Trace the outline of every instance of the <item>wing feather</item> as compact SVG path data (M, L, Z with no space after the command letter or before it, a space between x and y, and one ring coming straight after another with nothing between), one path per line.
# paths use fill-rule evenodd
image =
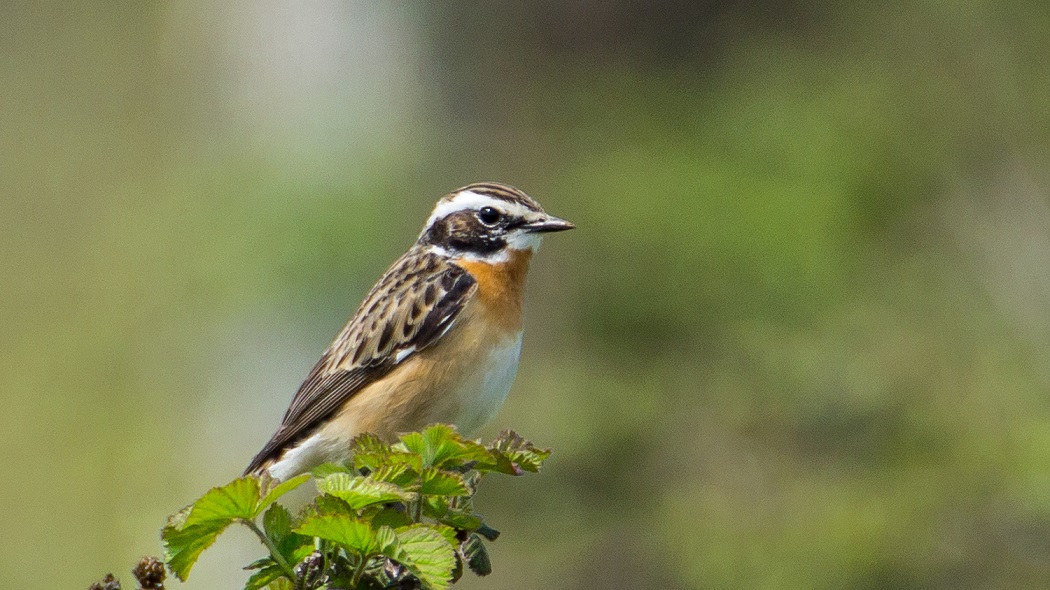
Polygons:
M251 462L245 473L253 472L271 459L277 458L283 449L307 436L320 422L332 414L361 389L385 375L410 356L439 340L453 324L459 313L477 291L476 281L464 270L425 250L413 248L395 263L372 289L356 312L310 372L297 391L276 433Z

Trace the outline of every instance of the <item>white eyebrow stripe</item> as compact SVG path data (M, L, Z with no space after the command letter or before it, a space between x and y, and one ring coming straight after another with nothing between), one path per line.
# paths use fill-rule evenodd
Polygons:
M480 194L467 190L456 194L451 200L439 202L426 222L425 227L429 227L436 221L458 211L469 210L477 210L487 205L515 216L526 217L535 212L519 203L515 203L485 195Z

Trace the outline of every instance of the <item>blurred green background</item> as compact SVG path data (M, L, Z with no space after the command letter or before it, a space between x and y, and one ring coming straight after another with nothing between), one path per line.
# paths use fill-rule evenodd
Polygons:
M1 452L0 587L81 589L111 570L123 575L142 554L157 553L163 519L210 487L233 479L272 432L298 383L383 269L411 244L438 196L474 180L500 180L519 186L580 229L548 239L529 280L527 334L518 382L487 436L509 426L556 450L542 476L488 483L477 504L504 536L492 546L495 574L463 581L462 588L1033 588L1050 583L1050 5L1041 1L735 2L726 0L494 3L4 2L0 7L0 416ZM261 546L236 530L203 557L186 588L236 588Z

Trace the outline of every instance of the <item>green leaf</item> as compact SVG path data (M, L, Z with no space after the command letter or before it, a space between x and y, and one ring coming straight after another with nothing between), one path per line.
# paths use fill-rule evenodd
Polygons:
M358 469L367 469L374 472L390 466L404 466L413 471L418 471L422 469L423 463L423 458L414 452L394 451L379 453L373 453L361 452L354 455L354 466Z
M343 514L335 515L316 515L308 516L296 530L299 534L317 537L339 544L348 551L364 559L376 554L382 553L391 545L396 544L397 539L393 529L383 526L374 529L365 521Z
M263 490L264 494L261 500L256 507L255 513L252 517L256 516L264 510L281 496L300 486L310 478L310 474L302 474L288 480L279 482L274 485L274 480L269 480Z
M273 564L253 573L249 578L244 586L244 590L258 590L265 587L284 575L283 569L278 564Z
M472 533L460 544L459 551L464 561L469 569L479 576L486 576L492 572L491 563L487 550L479 535Z
M305 482L309 477L308 473L286 481L270 485L274 480L267 481L265 490L261 490L259 477L251 476L240 478L224 486L211 489L193 504L191 509L183 524L186 527L209 521L231 521L235 519L253 520L267 507L274 502L277 498Z
M300 562L315 551L314 541L312 537L296 534L297 538L305 539L305 543L294 549L288 562L296 564Z
M440 522L456 529L472 531L477 529L482 526L482 519L475 515L466 512L450 509L444 514L437 518Z
M278 483L265 477L263 481L253 475L235 480L224 486L211 489L189 507L172 516L167 527L162 531L166 560L169 566L180 580L184 580L202 552L214 542L218 535L236 520L252 521L281 495L302 484L310 476L302 476Z
M182 529L185 525L188 517L194 505L190 504L177 512L168 516L165 528Z
M486 524L482 523L482 525L477 528L476 532L490 541L493 541L497 540L501 532L491 527Z
M472 514L467 506L459 508L451 506L447 497L437 496L424 497L423 513L427 516L432 518L440 523L459 530L472 531L482 526L482 519L478 516Z
M310 473L315 479L321 479L335 473L354 473L350 466L334 463L325 463L312 469Z
M396 485L380 481L376 481L368 477L351 475L342 473L336 473L318 481L317 486L320 492L342 499L352 508L357 510L370 505L389 502L407 502L415 499L415 494L404 490Z
M401 442L407 450L422 456L423 467L447 467L453 464L462 464L474 461L483 461L489 458L489 454L482 445L464 439L453 427L445 424L436 424L428 427L421 432L409 433L401 436Z
M459 496L468 495L469 491L464 478L458 474L433 468L424 469L420 474L420 494L428 495L449 496Z
M247 570L252 570L259 569L270 566L275 563L272 557L268 556L256 560L248 565L243 567L242 569Z
M456 528L441 524L430 524L429 527L438 532L454 547L459 543L458 534Z
M266 588L266 590L294 590L295 586L292 581L285 577L280 577L269 584Z
M389 552L391 547L396 546L399 541L395 529L387 526L379 526L373 528L376 540L380 547L376 553L385 554Z
M404 487L415 482L418 478L418 473L407 464L389 464L377 468L370 473L368 477L375 480L385 482Z
M215 541L218 535L237 519L252 519L257 515L256 508L259 501L259 480L253 476L235 480L225 486L211 489L193 504L169 518L169 524L161 531L165 550L165 560L172 571L181 580L185 580L201 553Z
M313 504L305 507L302 514L303 518L315 514L326 514L330 515L341 514L345 514L353 517L357 517L356 511L353 509L343 500L334 496L326 495L323 494L316 497Z
M170 570L182 581L186 580L190 571L202 552L212 544L220 533L231 524L232 519L207 521L181 528L170 526L164 528L162 532L162 538L164 545L165 560Z
M478 464L476 468L479 472L484 473L493 472L516 476L524 475L524 470L505 455L501 451L490 449L491 458Z
M384 442L375 435L370 433L365 433L355 438L352 443L353 458L355 469L367 469L373 472L388 466L405 466L415 471L422 469L422 459L418 454L406 452L402 447L396 450L390 445Z
M521 475L523 471L538 472L543 462L552 452L548 449L538 449L530 442L511 430L506 430L501 432L498 438L489 448L491 458L489 462L482 461L482 467L487 470L514 475Z
M263 517L264 530L284 559L290 563L296 563L306 554L310 553L313 549L312 539L308 537L294 533L293 531L295 524L290 512L279 504L274 503L266 512ZM303 547L307 548L306 552L301 551Z
M310 476L304 475L282 482L264 477L244 477L208 491L198 501L171 517L162 534L168 566L179 579L184 581L202 552L234 521L254 521L262 514L262 528L276 557L297 564L314 550L314 536L322 540L326 548L342 547L348 556L372 561L381 554L403 565L429 589L446 590L453 574L467 568L482 576L492 570L482 536L493 540L498 534L473 513L471 497L482 474L493 471L518 475L539 470L551 451L538 448L512 431L504 431L488 448L462 437L453 427L437 424L416 433L405 434L393 446L370 434L354 439L354 466L326 465L316 469L318 491L322 492L311 506L305 508L299 524L288 510L275 503L281 496L302 485ZM252 563L254 571L246 587L251 590L287 590L293 586L273 559L265 558ZM412 524L412 515L401 506L422 498L422 514L433 524ZM367 469L368 476L356 475L354 468ZM368 567L377 568L380 562L368 561Z
M407 526L413 523L411 518L405 511L394 508L385 508L371 517L371 523L373 527L388 526L395 529L401 527Z
M415 525L397 530L397 538L399 542L384 554L408 568L422 583L426 587L432 590L444 590L449 587L456 560L455 552L452 546L441 533L426 525Z
M374 434L366 432L355 437L351 442L351 450L355 453L369 453L382 454L391 452L391 446Z
M270 508L264 515L263 520L264 531L276 544L292 534L293 523L291 514L287 509L278 504L273 504Z
M256 508L258 504L260 495L259 479L253 476L249 476L235 480L224 486L211 489L193 504L184 526L187 527L204 522L213 521L231 521L239 518L249 520L257 516Z

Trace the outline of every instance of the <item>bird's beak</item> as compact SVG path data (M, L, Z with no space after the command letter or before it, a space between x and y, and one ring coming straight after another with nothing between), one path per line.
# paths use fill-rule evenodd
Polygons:
M577 226L571 222L563 219L548 215L545 218L522 225L521 228L530 233L543 233L563 231L573 229Z

